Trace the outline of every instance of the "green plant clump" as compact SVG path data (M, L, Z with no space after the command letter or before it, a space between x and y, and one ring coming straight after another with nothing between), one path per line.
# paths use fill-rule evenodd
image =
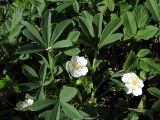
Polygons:
M0 3L0 119L3 120L160 120L160 49L160 0L1 0Z

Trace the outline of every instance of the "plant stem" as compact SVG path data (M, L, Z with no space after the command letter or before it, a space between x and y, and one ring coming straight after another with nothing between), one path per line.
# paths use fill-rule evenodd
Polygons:
M51 73L51 79L54 80L54 72L53 67L54 69L53 62L53 58L51 52L52 51L48 51L48 55L49 65Z
M95 71L95 65L97 57L98 52L96 50L95 53L92 65L92 70L94 74Z

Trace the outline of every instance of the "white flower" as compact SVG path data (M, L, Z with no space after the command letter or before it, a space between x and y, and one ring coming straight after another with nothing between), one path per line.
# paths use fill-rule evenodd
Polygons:
M28 110L29 107L33 104L34 100L30 99L26 99L23 103L23 101L19 101L16 105L16 110L24 111Z
M131 94L131 92L134 96L138 96L142 94L142 89L144 86L143 81L140 79L139 78L135 73L127 73L123 75L122 80L125 84L125 89L123 90L125 90L127 94Z
M88 61L86 61L88 60L83 57L76 56L72 56L71 61L68 61L66 64L66 70L72 75L70 76L77 77L78 77L86 75L88 71L88 68L86 66Z

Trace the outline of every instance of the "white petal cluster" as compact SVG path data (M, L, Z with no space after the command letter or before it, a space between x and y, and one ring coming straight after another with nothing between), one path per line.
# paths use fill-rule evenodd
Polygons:
M19 101L16 105L16 110L24 111L28 110L28 109L34 102L34 100L32 99L27 99L24 101Z
M125 89L123 90L125 90L127 94L131 94L131 92L134 96L138 96L142 94L142 89L144 86L143 81L140 79L139 78L135 73L127 73L123 75L122 80L125 84Z
M88 68L86 66L88 62L86 58L85 57L73 56L72 57L70 62L69 60L66 64L66 70L70 73L72 77L77 77L75 78L86 75L88 71Z

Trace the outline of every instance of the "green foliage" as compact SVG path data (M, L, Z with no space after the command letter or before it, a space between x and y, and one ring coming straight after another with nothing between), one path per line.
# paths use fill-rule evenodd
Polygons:
M148 0L144 1L136 0L131 0L127 1L123 0L49 0L16 0L14 1L4 0L0 6L0 97L0 110L1 108L0 118L5 120L8 119L21 120L25 119L30 120L36 120L40 119L49 120L81 120L85 119L130 120L147 119L158 120L158 113L160 110L160 91L159 87L160 83L158 79L160 74L160 53L159 49L160 33L160 0ZM129 82L124 83L122 78L125 73L132 73L136 73L143 82L144 86L142 90L142 95L136 96L132 95L128 95L124 92L127 91L126 87ZM20 101L26 112L18 110L16 105ZM34 103L26 107L27 103L25 99L34 99ZM140 84L138 83L131 84Z

